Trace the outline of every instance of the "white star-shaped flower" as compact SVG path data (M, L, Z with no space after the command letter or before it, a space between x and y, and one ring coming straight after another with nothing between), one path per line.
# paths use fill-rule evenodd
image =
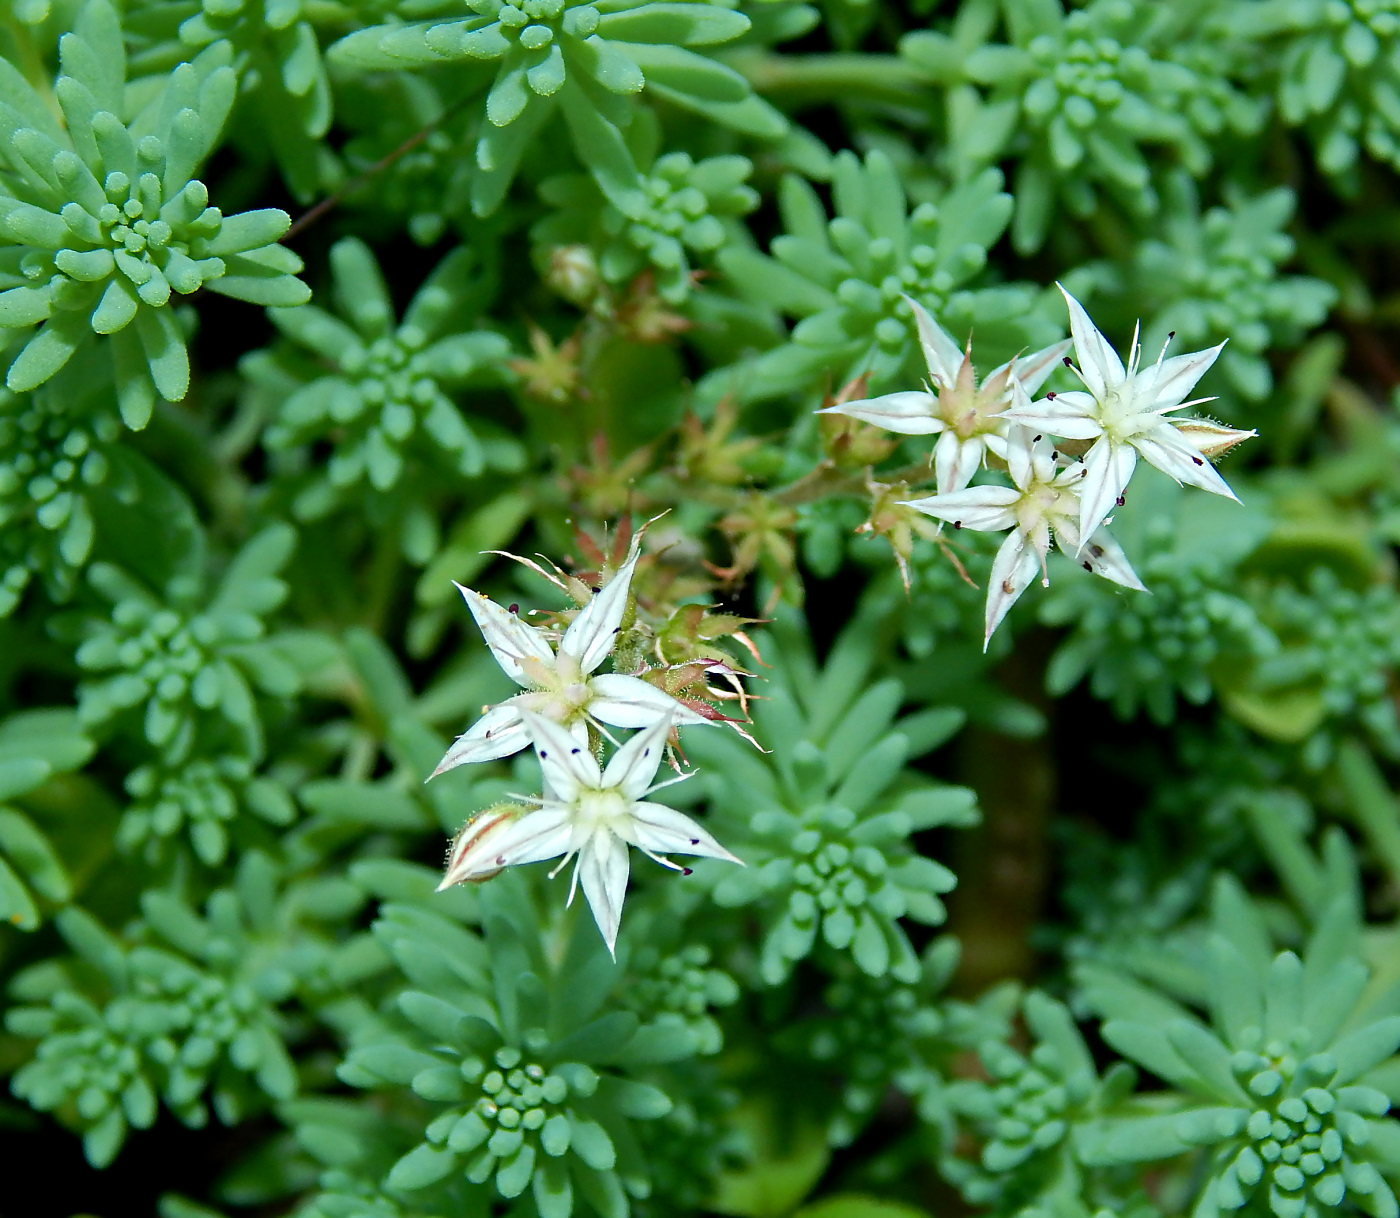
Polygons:
M1014 407L1003 416L1036 431L1066 439L1095 441L1083 460L1088 473L1080 488L1080 534L1090 536L1123 494L1139 456L1178 481L1233 499L1237 498L1203 453L1213 441L1199 431L1206 421L1171 417L1173 412L1214 399L1184 400L1218 356L1225 343L1200 352L1165 358L1165 348L1153 366L1139 369L1140 350L1136 329L1126 367L1079 303L1061 286L1068 308L1080 379L1086 388L1051 395L1026 407ZM1254 434L1234 432L1239 439Z
M536 810L498 813L469 824L454 844L439 890L464 881L486 879L505 867L564 856L555 873L576 857L569 903L580 885L610 952L614 952L630 871L629 844L672 870L689 871L663 856L668 853L715 858L742 864L691 818L667 806L645 800L645 796L677 780L653 785L672 721L662 718L624 743L602 770L588 748L551 720L525 710L521 718L534 743L545 778L545 794Z
M1071 344L1067 339L1030 355L1017 358L991 371L978 386L971 361L971 345L963 351L919 303L906 296L915 317L929 376L924 390L897 392L874 398L837 404L818 412L842 414L903 435L940 434L932 455L939 494L963 489L981 466L988 449L1004 458L1006 425L1002 414L1011 404L1011 381L1019 381L1030 395L1037 391Z
M988 531L1012 530L1000 548L992 566L986 603L984 649L994 631L1039 570L1047 587L1046 558L1052 541L1061 551L1075 558L1088 570L1125 587L1146 591L1118 545L1101 526L1083 545L1080 532L1080 487L1086 479L1086 464L1062 457L1047 436L1016 425L1008 435L1007 460L1014 487L980 486L906 502L907 506L960 528ZM1024 392L1017 392L1018 399L1024 402Z
M555 648L544 631L526 624L508 610L469 588L457 585L496 660L507 675L526 691L487 709L479 720L449 748L433 776L464 764L498 759L518 752L531 742L522 714L530 711L570 728L580 742L587 744L587 726L591 721L628 729L648 727L661 719L678 724L702 724L710 721L657 687L633 675L594 673L613 649L627 605L632 577L641 549L634 543L633 551L611 580L581 609Z

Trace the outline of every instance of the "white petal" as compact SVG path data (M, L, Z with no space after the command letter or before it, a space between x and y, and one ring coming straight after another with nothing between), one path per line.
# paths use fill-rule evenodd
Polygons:
M628 559L612 578L584 607L569 626L560 643L560 651L575 657L584 673L592 673L612 650L628 602L631 581L640 553L640 533L634 538Z
M564 803L571 803L577 799L581 787L596 787L602 778L596 761L586 747L567 729L542 716L523 710L521 714L539 757L545 780L555 798Z
M1097 405L1088 394L1076 392L1073 396L1067 393L1052 399L1042 399L1025 407L1014 407L997 416L1009 422L1025 426L1035 434L1048 435L1066 439L1095 439L1103 433L1103 428L1096 415Z
M1100 528L1090 539L1088 544L1078 548L1077 560L1095 574L1128 588L1144 592L1148 591L1134 571L1121 547L1104 528Z
M936 399L926 391L901 391L874 398L844 403L825 408L816 412L820 414L840 414L855 418L893 432L915 435L937 433L945 427L944 422L933 415Z
M1125 369L1119 356L1094 324L1080 303L1065 290L1062 285L1057 284L1065 299L1069 313L1071 329L1080 372L1089 391L1097 398L1102 398L1107 387L1121 385L1125 378Z
M579 852L578 877L595 920L610 952L614 954L629 874L629 861L627 846L608 829L599 828Z
M489 708L469 730L454 741L433 773L432 777L461 765L497 759L511 755L529 746L531 741L520 714L520 708L509 701Z
M1012 374L1024 388L1028 395L1032 395L1038 390L1054 369L1060 363L1071 345L1071 340L1063 340L1032 354L1018 357L1011 362Z
M665 751L665 740L672 722L668 717L657 721L625 742L609 761L601 780L603 787L617 787L630 800L636 800L650 789Z
M1209 461L1202 457L1194 445L1168 423L1149 432L1133 437L1131 442L1146 460L1176 480L1233 499L1237 497Z
M1169 409L1182 403L1205 372L1212 366L1226 343L1222 343L1204 351L1164 359L1160 365L1142 370L1137 377L1133 388L1136 408L1144 411Z
M567 811L559 808L543 808L525 813L486 813L466 825L454 844L447 869L438 891L460 882L488 877L504 867L538 861L567 853L570 844L571 830Z
M642 802L633 805L629 842L652 854L676 854L711 857L742 864L740 860L724 848L694 820L680 812L658 803Z
M958 527L966 527L981 531L996 531L1013 526L1016 518L1012 507L1021 499L1021 493L1010 488L993 486L983 486L903 502L903 504L932 517L953 523Z
M498 663L510 678L522 687L529 688L533 685L520 661L522 657L528 657L551 669L555 666L555 655L548 640L541 631L527 625L506 609L488 598L454 581Z
M1011 422L1008 428L1005 458L1013 481L1022 491L1027 489L1038 472L1037 467L1045 462L1035 462L1036 450L1043 447L1043 460L1049 460L1054 447L1045 438L1018 422ZM1016 396L1024 400L1024 394L1018 391Z
M947 385L955 382L964 353L921 304L906 294L904 298L911 307L914 315L921 345L931 377L937 382Z
M1018 531L1010 534L999 549L990 573L986 605L984 651L992 634L1038 571L1040 565L1038 555L1022 533Z
M630 729L646 728L662 719L685 725L708 724L709 720L657 687L637 677L618 674L603 674L591 678L589 686L593 694L587 706L587 712L602 722L612 726Z
M974 436L965 440L960 438L952 431L945 431L939 438L934 449L934 460L937 487L941 494L965 489L973 476L981 466L985 447L982 437Z
M1138 451L1130 444L1115 444L1107 437L1103 437L1091 447L1082 464L1085 473L1078 484L1081 502L1079 520L1081 539L1092 535L1115 506L1117 500L1123 493L1135 467Z

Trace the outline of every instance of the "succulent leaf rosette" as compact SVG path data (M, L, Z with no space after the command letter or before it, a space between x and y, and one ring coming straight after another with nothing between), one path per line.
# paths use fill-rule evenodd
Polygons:
M668 3L631 0L600 6L563 0L526 0L520 5L493 0L475 0L466 18L371 27L350 35L331 50L332 58L353 67L379 69L410 68L449 63L464 65L485 92L485 127L476 144L472 204L478 215L490 214L500 205L528 146L552 117L562 118L576 154L611 202L629 216L647 206L646 192L624 137L636 106L635 96L644 93L754 137L775 138L787 130L783 116L755 95L739 73L695 49L730 43L750 28L749 18L735 10L701 0Z
M62 39L61 69L53 88L64 122L10 63L0 60L0 162L0 327L38 327L8 367L6 383L13 392L24 392L45 383L96 335L108 339L122 417L130 428L145 427L157 398L183 400L191 379L185 338L174 303L204 288L263 305L303 303L310 292L296 277L302 260L276 243L291 225L286 213L273 209L224 217L196 175L216 144L237 90L225 45L218 45L171 73L160 93L132 115L126 111L123 35L116 13L105 0L87 0L74 31Z

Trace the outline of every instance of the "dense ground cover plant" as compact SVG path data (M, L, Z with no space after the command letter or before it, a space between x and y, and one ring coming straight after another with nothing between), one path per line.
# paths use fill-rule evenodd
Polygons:
M1 1212L42 1218L627 1218L923 1218L952 1211L1019 1218L1400 1215L1400 602L1400 361L1396 355L1400 9L1379 0L597 0L12 0L0 8L0 1053Z

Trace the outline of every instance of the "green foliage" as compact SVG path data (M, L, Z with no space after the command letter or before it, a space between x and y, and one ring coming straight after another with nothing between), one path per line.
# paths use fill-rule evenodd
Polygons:
M751 211L759 202L756 193L744 184L753 169L748 159L736 156L707 158L697 163L685 152L668 153L657 159L653 148L649 155L637 155L646 205L626 213L610 202L590 178L580 175L561 176L541 184L541 197L560 210L532 228L532 239L545 249L546 260L554 246L586 245L604 282L616 286L628 283L646 267L654 272L661 297L677 304L690 293L692 274L687 253L707 255L722 247L728 235L721 219ZM581 270L581 284L568 295L584 304L591 296L590 274ZM582 257L582 253L559 251L553 257ZM638 120L633 129L644 131L648 125Z
M913 296L957 334L976 330L980 340L1011 355L1020 347L1044 345L1056 336L1052 325L1028 314L1035 299L1029 285L989 286L985 273L988 249L1001 237L1013 208L998 172L988 169L936 200L919 203L911 212L892 160L877 150L861 161L847 151L836 156L831 173L836 216L831 220L810 185L794 175L784 179L779 198L785 233L772 244L772 257L742 248L726 249L718 264L745 299L799 319L788 344L713 374L700 390L755 401L805 388L824 375L837 383L866 372L877 386L886 387L901 370L913 371L917 346L912 312L904 297Z
M1388 0L781 0L13 0L0 6L0 938L6 1126L38 1163L82 1143L91 1171L7 1173L5 1213L295 1214L302 1218L925 1218L959 1206L986 1218L1400 1218L1400 802L1400 435L1395 348L1400 7ZM1030 365L1070 328L1058 283L1083 304L1067 368ZM1023 595L984 649L985 604ZM1074 507L1117 478L1080 540ZM922 511L938 493L964 496L952 516Z
M781 741L770 759L758 760L735 737L713 732L695 741L695 755L712 769L722 815L720 832L747 859L748 868L716 877L714 896L722 906L757 904L765 929L759 968L766 983L775 984L812 951L819 936L830 949L847 953L864 974L911 983L920 977L921 965L899 920L905 917L926 925L941 924L946 914L941 898L956 882L947 868L911 850L910 834L939 826L971 824L977 816L972 791L923 781L902 772L906 759L939 741L946 718L935 710L895 719L904 694L897 680L886 680L861 691L872 657L857 635L847 636L820 673L799 639L790 636L766 650L784 657L754 718L765 738Z
M1363 996L1371 971L1359 956L1359 922L1354 893L1338 893L1322 914L1301 956L1289 950L1273 955L1266 927L1240 890L1223 877L1217 884L1202 976L1211 1019L1208 1025L1180 1005L1120 977L1087 968L1083 977L1087 1000L1105 1018L1104 1036L1117 1049L1176 1089L1170 1109L1157 1115L1110 1118L1085 1126L1079 1153L1090 1162L1114 1163L1207 1149L1209 1180L1200 1202L1212 1212L1239 1210L1256 1198L1280 1218L1298 1218L1310 1209L1339 1207L1348 1196L1375 1213L1395 1212L1395 1195L1383 1176L1399 1169L1395 1122L1384 1118L1391 1100L1372 1082L1400 1047L1400 1023L1394 992Z
M279 415L266 432L266 444L275 452L295 451L299 458L291 468L300 472L306 468L305 447L326 438L336 445L323 473L312 474L292 505L302 519L320 517L364 481L379 493L393 491L405 474L435 464L457 478L478 476L490 465L498 469L519 465L517 446L503 437L480 437L452 399L463 384L499 366L510 346L499 334L462 328L460 319L485 295L471 277L471 255L464 248L444 261L416 293L397 326L386 286L371 251L355 238L345 238L332 250L333 294L340 317L312 305L270 312L275 325L300 351L281 362L256 355L247 362L250 379L279 401Z
M487 92L478 108L487 122L476 144L471 206L481 216L499 208L529 144L552 118L563 117L574 151L607 197L628 217L639 217L649 200L624 139L642 92L748 134L772 138L785 132L782 116L750 92L741 75L691 48L727 43L749 30L749 18L731 9L697 0L671 4L635 0L601 10L592 4L550 0L529 0L522 6L479 0L465 19L370 27L341 40L331 54L347 66L376 69L466 62L474 90Z
M39 326L9 366L6 383L12 392L28 391L52 378L93 335L107 337L123 419L131 428L145 427L157 396L179 402L188 392L190 373L185 338L172 305L172 292L187 296L205 288L254 303L291 305L307 300L308 290L295 276L302 261L275 243L291 224L286 214L274 209L223 217L196 175L216 144L235 96L236 78L222 45L179 67L139 110L125 118L123 34L116 14L104 0L91 0L61 46L61 71L52 89L65 121L61 127L43 97L9 65L4 68L0 115L6 132L0 154L7 172L0 201L4 292L0 294L0 324L13 329Z
M409 1084L431 1113L417 1145L394 1164L385 1181L390 1190L412 1193L463 1176L478 1186L491 1179L498 1195L511 1200L529 1191L541 1214L568 1217L578 1197L603 1215L626 1213L628 1195L645 1196L649 1186L645 1166L637 1150L630 1122L661 1118L672 1106L664 1091L619 1071L618 1067L676 1060L694 1053L694 1042L685 1031L667 1023L648 1025L608 1002L619 975L590 926L581 926L562 943L563 959L552 964L538 938L520 934L521 918L535 918L524 887L504 882L485 891L484 937L429 911L392 905L384 907L374 932L412 987L397 993L393 1015L369 1024L357 1035L340 1075L352 1085L367 1088Z

